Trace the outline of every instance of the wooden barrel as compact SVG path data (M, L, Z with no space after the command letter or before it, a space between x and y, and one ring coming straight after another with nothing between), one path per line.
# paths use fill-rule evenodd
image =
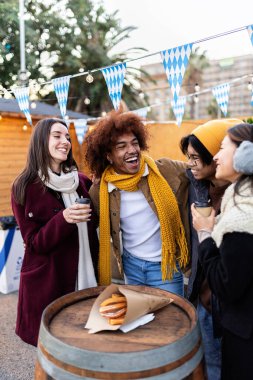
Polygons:
M104 289L104 287L92 288L72 293L58 299L47 307L43 314L40 329L38 347L38 359L35 371L35 380L47 380L51 379L62 380L92 379L113 380L145 379L150 380L176 380L183 379L200 380L205 379L203 353L200 331L195 310L193 306L183 298L174 294L158 289L140 286L126 286L131 289L173 298L174 302L155 312L155 319L151 322L127 333L119 331L105 331L90 335L84 327L95 299Z

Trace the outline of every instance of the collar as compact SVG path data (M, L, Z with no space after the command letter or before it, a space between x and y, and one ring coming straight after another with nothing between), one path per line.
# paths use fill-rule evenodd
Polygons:
M110 193L115 189L117 188L112 184L113 183L108 182L108 192ZM147 176L149 173L148 166L145 162L145 168L144 172L142 176L143 177Z

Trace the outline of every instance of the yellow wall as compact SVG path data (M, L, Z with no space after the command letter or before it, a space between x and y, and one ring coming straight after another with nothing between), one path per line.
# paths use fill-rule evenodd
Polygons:
M184 136L190 134L193 129L197 126L205 122L204 120L199 120L195 121L187 121L182 123L179 128L175 123L164 123L148 124L148 127L150 135L149 148L149 152L150 156L156 159L163 157L167 157L178 160L186 160L179 147L180 140Z
M25 166L28 147L32 130L32 127L21 117L18 114L13 117L2 115L0 122L0 193L0 217L3 216L12 215L12 212L10 202L10 191L12 183ZM73 124L70 127L70 133L72 141L74 156L79 166L80 170L83 170L84 163L81 159L81 151L77 139ZM27 129L25 132L22 127L25 123L27 125ZM36 119L33 115L33 122L34 124L40 119Z

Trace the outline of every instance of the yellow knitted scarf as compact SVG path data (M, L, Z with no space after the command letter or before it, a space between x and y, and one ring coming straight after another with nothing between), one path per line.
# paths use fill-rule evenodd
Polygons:
M170 187L159 171L153 159L142 154L139 173L133 174L126 174L120 175L116 174L112 166L108 166L103 173L100 184L100 219L99 230L100 240L99 263L99 281L100 285L107 285L111 283L110 237L109 202L108 183L111 183L120 190L129 191L137 191L139 182L145 170L145 163L147 163L149 169L148 180L149 187L157 210L161 230L162 252L162 260L161 264L162 280L172 279L174 271L177 271L176 264L176 259L178 260L180 267L184 267L187 263L188 259L188 252L184 229L182 223L178 206L176 199ZM181 254L176 257L177 248Z

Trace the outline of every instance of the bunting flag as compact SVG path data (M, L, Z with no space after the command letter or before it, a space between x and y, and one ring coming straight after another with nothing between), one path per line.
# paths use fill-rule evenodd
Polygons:
M212 88L212 92L220 108L224 115L225 116L227 115L227 111L229 98L230 84L228 83L223 83L225 84L219 85L217 86Z
M178 47L166 50L160 52L166 74L168 79L172 94L174 102L176 103L178 98L183 79L189 60L190 55L192 50L192 43L186 44Z
M60 108L61 114L64 120L66 113L66 109L67 101L68 97L69 83L71 76L65 76L63 77L52 79L52 81L54 89L58 102Z
M252 45L253 47L253 25L248 26L247 28L249 35Z
M145 118L146 119L148 111L148 107L144 107L139 109L133 111L133 112L142 118Z
M177 102L176 103L173 99L171 102L171 105L173 109L173 111L177 121L177 125L180 126L183 118L185 107L186 101L186 97L184 96L180 96L177 100Z
M252 90L251 103L250 103L252 107L253 105L253 90Z
M30 112L29 107L29 87L20 87L12 90L14 94L16 99L17 99L20 110L25 114L26 118L30 125L32 125L32 121Z
M85 119L78 119L73 121L77 137L79 143L81 146L84 140L85 135L88 129L87 122L87 120Z
M102 72L108 88L108 91L114 107L117 110L119 107L121 98L121 94L123 86L126 69L126 63L121 63L123 64L118 64L101 70Z

